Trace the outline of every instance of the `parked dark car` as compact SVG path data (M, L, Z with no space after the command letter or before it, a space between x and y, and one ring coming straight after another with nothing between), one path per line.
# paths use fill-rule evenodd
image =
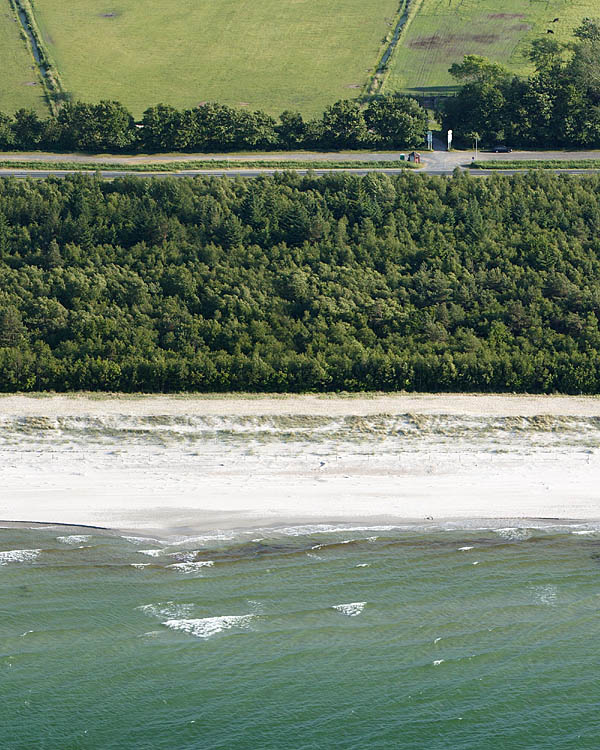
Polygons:
M512 152L512 148L508 146L504 145L495 145L491 150L495 153L510 153Z

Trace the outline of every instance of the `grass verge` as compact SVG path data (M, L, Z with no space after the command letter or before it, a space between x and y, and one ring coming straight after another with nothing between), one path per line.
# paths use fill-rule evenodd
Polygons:
M67 170L86 171L160 172L175 172L205 170L220 170L269 169L284 170L307 169L339 169L343 170L371 168L382 169L415 168L415 164L404 161L266 161L234 161L224 160L180 161L145 164L138 163L129 165L120 163L116 164L97 162L92 163L47 161L0 161L0 169L21 169L59 171Z
M511 169L521 169L525 170L532 169L600 169L600 159L564 160L553 159L555 160L501 160L479 161L472 162L470 168L494 170Z

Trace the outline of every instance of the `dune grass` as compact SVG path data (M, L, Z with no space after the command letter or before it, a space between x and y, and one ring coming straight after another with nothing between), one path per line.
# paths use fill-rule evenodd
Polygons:
M381 53L383 39L396 12L399 0L254 0L179 0L170 3L163 0L35 0L35 13L47 50L61 75L65 88L76 98L93 101L105 98L121 100L138 117L146 107L161 101L179 107L191 107L208 100L278 114L285 109L298 109L305 115L316 115L335 100L359 95Z
M47 113L48 109L44 97L44 91L36 66L25 41L20 32L20 26L8 0L0 0L0 112L11 113L21 107L31 108L41 113Z
M422 0L418 10L403 33L391 63L385 86L386 91L399 90L423 94L444 94L454 91L456 84L447 71L453 62L459 62L465 54L482 55L505 65L512 71L519 74L527 73L531 68L525 54L529 42L534 38L544 34L550 29L555 40L566 41L572 38L572 32L585 16L598 15L597 0L548 0L541 2L534 0L505 0L500 4L495 0Z

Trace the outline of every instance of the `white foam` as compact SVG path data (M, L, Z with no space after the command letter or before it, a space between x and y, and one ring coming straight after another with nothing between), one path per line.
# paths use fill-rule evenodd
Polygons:
M548 585L535 586L533 588L535 599L546 606L551 606L555 605L557 597L557 585L548 584Z
M141 569L147 567L151 565L151 563L131 563L130 566L136 568Z
M210 534L188 537L175 541L170 542L174 546L195 543L199 543L203 544L210 543L217 541L234 541L239 534L240 533L232 531L230 532L217 532Z
M198 554L199 554L199 550L192 550L190 551L180 552L174 553L170 553L169 556L174 558L181 562L193 562Z
M162 623L162 624L171 629L184 632L199 638L206 639L220 632L234 628L247 628L254 615L250 614L239 616L223 616L194 619L170 619Z
M147 555L153 557L159 557L163 555L163 551L160 549L147 549L145 550L138 550L139 553Z
M165 543L164 541L153 537L126 536L125 535L120 537L131 543L136 544L141 544L150 542Z
M440 637L436 637L434 640L434 644L438 643L442 638Z
M91 539L91 535L70 535L66 536L58 536L57 540L65 544L74 545L89 541Z
M514 527L509 527L505 528L493 529L493 531L503 538L512 541L526 541L531 537L531 533L527 529Z
M460 548L458 548L458 551L468 551L474 549L474 547L472 546L464 546Z
M361 563L359 564L358 564L354 567L359 568L370 567L370 564L368 563Z
M433 663L434 666L438 666L444 662L444 659L440 659L438 660L434 660Z
M136 608L148 614L158 617L180 618L188 616L192 613L194 604L190 603L178 603L171 601L142 605Z
M333 609L338 611L347 616L351 617L360 615L364 608L367 602L355 602L351 603L333 605Z
M171 564L166 567L172 568L180 571L186 573L190 573L195 572L202 568L207 567L212 567L215 563L212 561L199 561L195 562L183 562Z
M19 550L0 551L0 565L4 565L15 562L29 562L35 560L40 553L42 549L17 549Z
M344 525L314 524L310 525L304 525L283 527L279 527L272 530L279 534L291 536L308 536L316 534L347 532L382 531L391 531L402 527L396 525L370 525L366 526Z

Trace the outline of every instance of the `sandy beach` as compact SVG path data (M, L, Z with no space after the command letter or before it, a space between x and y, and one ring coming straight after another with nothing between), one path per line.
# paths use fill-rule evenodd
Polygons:
M252 526L327 523L386 524L453 520L466 524L488 519L507 519L508 524L530 518L594 521L600 518L600 399L587 397L439 394L403 394L354 396L109 396L83 395L5 396L0 398L0 519L10 521L96 525L150 534L182 535Z
M377 414L431 414L495 416L532 416L539 415L600 417L600 397L588 396L442 393L438 394L398 393L400 394L294 395L279 394L267 395L246 394L241 396L225 394L205 395L180 395L70 394L0 395L0 414L27 416L71 416L116 414L181 416L192 415L229 415L234 416L291 414L296 415L363 416Z

